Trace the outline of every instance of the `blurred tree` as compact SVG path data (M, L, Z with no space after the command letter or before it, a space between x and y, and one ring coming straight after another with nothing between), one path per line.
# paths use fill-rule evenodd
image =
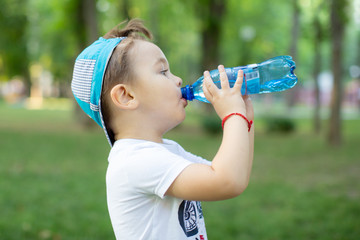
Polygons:
M218 0L203 0L198 2L199 6L196 8L201 12L200 16L202 17L202 30L201 34L202 38L202 55L201 66L204 68L209 70L214 69L218 66L219 62L220 52L220 37L222 33L221 28L223 21L224 12L226 4L226 1Z
M74 25L74 32L76 35L78 46L79 53L86 47L99 38L99 34L97 22L97 17L96 0L73 0L74 8L75 12L74 13L77 24Z
M357 53L356 62L355 62L358 67L360 67L360 29L357 35ZM358 89L358 98L357 102L359 114L360 112L360 89ZM360 87L360 76L356 77L358 78L357 80L359 84Z
M28 43L32 61L35 64L41 64L42 68L51 72L53 78L55 83L58 87L60 97L70 97L70 82L72 75L73 66L76 55L79 53L80 49L78 46L78 34L83 32L83 29L79 29L76 14L76 7L77 1L71 0L66 1L56 0L51 1L33 0L29 0L28 18L30 22L28 32L29 36Z
M27 90L27 94L29 96L31 84L29 70L29 58L27 46L27 32L28 22L26 14L27 6L28 1L20 0L0 0L0 49L0 57L3 61L4 69L0 69L4 73L0 73L0 75L5 75L7 79L16 76L21 76L24 81Z
M295 62L299 65L298 58L298 42L300 34L300 14L301 14L299 5L298 0L292 0L291 5L292 3L292 22L291 33L290 40L291 38L289 52ZM292 88L286 92L287 100L287 104L289 108L293 107L295 104L298 91L298 88Z
M99 32L97 22L97 15L96 0L75 0L75 13L77 22L76 27L76 31L74 31L77 37L78 48L80 52L92 43L99 38ZM78 104L75 104L75 115L81 124L85 127L92 127L96 125L93 120L88 117L81 109Z
M154 36L154 43L158 45L165 54L170 64L172 72L183 79L184 84L192 82L201 74L199 70L201 49L201 37L199 33L201 22L202 10L199 10L197 2L191 1L178 1L156 0L152 1L136 0L132 2L133 13L138 13L138 15L132 15L132 17L141 17L152 32Z
M314 84L315 88L314 91L315 97L314 120L313 128L315 133L319 133L321 128L320 115L321 100L320 99L320 89L318 79L319 74L321 70L322 60L321 53L321 49L322 33L321 25L317 15L315 13L313 23L315 33L314 42L314 65L313 72Z
M345 26L348 20L347 17L346 9L348 2L347 0L331 0L331 12L330 17L331 27L332 49L332 63L331 65L333 73L334 79L331 104L331 114L330 119L328 140L331 145L336 146L341 145L342 141L341 107L343 86L342 81L342 72L343 42Z
M99 35L97 15L96 0L84 0L80 1L80 7L83 11L82 14L84 21L83 20L84 26L85 28L87 45L91 44L92 43L99 38Z
M221 40L221 61L230 66L243 65L262 61L275 56L282 55L290 55L289 50L292 17L292 2L280 0L266 1L257 0L249 1L228 0L226 3L226 13L224 16Z
M120 8L120 12L122 12L122 16L126 19L130 19L129 8L130 10L130 4L129 0L123 0L122 3L121 7Z
M326 47L328 34L324 27L328 23L329 1L321 0L296 0L288 1L278 0L268 1L256 0L250 1L228 0L201 0L197 1L185 0L168 1L164 0L59 0L46 1L40 0L0 0L0 67L1 75L13 76L18 75L27 76L29 62L40 63L44 69L51 71L54 81L68 91L75 57L90 43L104 33L126 18L142 17L155 35L155 43L159 45L168 58L173 72L181 76L185 83L190 83L198 77L203 69L213 69L220 63L229 66L243 65L264 60L277 55L292 54L298 65L297 73L302 83L310 79L311 75L317 75L316 69L322 69L316 65L323 65L323 69L331 69L327 60L331 48ZM308 8L310 2L319 5L322 1L325 7ZM319 116L320 102L317 102L314 115ZM347 59L346 65L357 55L353 53ZM316 47L322 40L324 47L320 53L321 47ZM311 62L308 57L314 54L315 59ZM68 96L64 90L60 96ZM333 0L333 4L343 2ZM299 34L300 21L302 34ZM328 18L324 22L324 15ZM335 32L335 24L332 28ZM294 50L298 48L302 51Z
M325 37L325 32L324 27L320 19L320 15L326 6L327 1L321 0L313 0L312 3L313 7L312 24L314 33L313 38L314 55L313 62L313 73L314 85L315 103L313 121L313 128L315 133L319 134L321 129L320 108L321 110L320 88L318 78L322 68L322 61L321 46L323 41Z
M223 23L223 19L226 3L226 1L218 0L203 0L198 2L202 5L199 9L203 9L202 20L202 30L201 34L202 42L202 49L201 66L205 69L209 70L216 69L219 64L220 58L220 49L221 31L221 27ZM213 109L211 105L205 105L207 110L208 114L214 114ZM208 120L211 119L209 115L204 117ZM222 128L218 127L219 131ZM220 124L216 125L220 126Z
M154 38L154 41L160 46L161 46L165 43L162 43L162 39L161 35L159 31L159 26L160 22L159 20L161 16L160 15L161 8L161 4L159 4L159 0L153 0L151 4L149 6L149 24L150 24L149 28L150 28Z
M300 7L298 1L299 0L292 0L292 20L291 35L290 37L291 39L289 51L290 54L296 62L298 59L297 60L298 50L298 42L300 34Z

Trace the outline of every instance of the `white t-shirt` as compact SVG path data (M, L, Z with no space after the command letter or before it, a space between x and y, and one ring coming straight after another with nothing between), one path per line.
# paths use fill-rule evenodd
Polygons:
M129 139L124 139L116 141L109 155L109 164L106 175L107 195L108 208L113 228L117 239L124 239L128 240L135 239L158 240L162 239L171 240L183 239L200 240L207 239L205 225L200 202L184 200L164 195L172 183L182 170L190 164L195 163L211 164L210 162L185 151L180 145L175 142L164 139L163 143L157 143L143 140Z

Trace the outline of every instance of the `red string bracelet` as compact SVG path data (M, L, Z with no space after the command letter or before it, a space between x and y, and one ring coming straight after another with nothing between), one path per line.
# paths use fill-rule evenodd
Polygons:
M253 123L252 119L250 122L243 114L239 113L232 113L230 114L225 117L224 118L222 121L222 127L224 130L224 125L228 118L234 115L236 115L242 117L248 124L248 131L250 132L251 127Z

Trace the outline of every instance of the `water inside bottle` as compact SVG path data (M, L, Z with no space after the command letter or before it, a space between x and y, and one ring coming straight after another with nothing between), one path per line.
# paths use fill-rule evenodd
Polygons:
M259 70L261 78L260 87L260 93L265 93L278 92L286 90L293 87L297 82L297 78L293 72L296 67L288 64L283 65L285 64L280 61L275 61L267 65L259 67Z

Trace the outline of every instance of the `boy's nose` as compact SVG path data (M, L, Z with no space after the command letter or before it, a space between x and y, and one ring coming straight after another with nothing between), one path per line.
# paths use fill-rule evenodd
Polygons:
M176 77L177 85L177 86L181 87L182 85L182 79L180 77L174 76Z

